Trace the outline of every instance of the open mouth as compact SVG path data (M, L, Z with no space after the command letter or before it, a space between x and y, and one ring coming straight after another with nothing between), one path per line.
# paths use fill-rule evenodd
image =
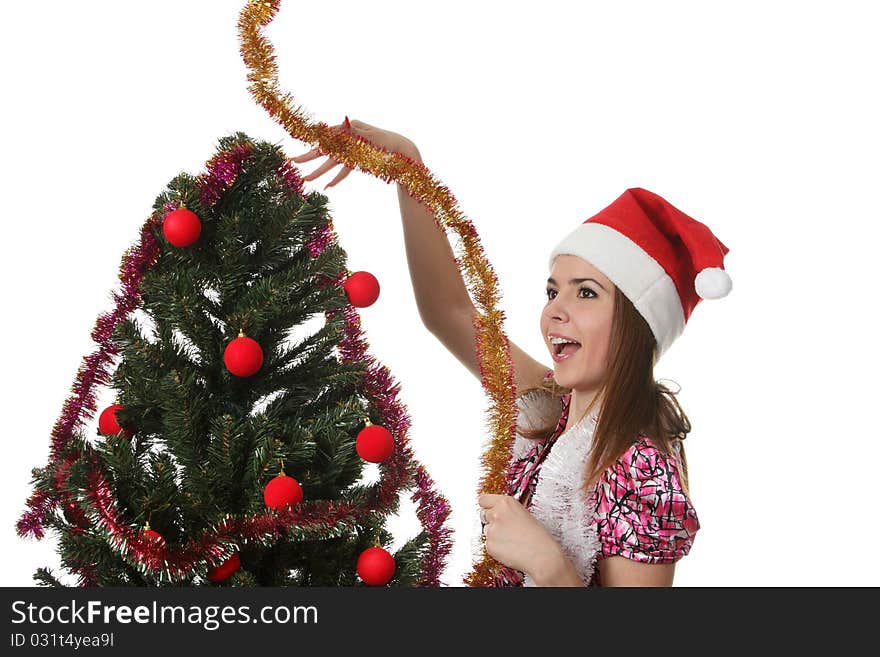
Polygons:
M574 353L581 348L580 343L562 343L558 344L553 344L552 346L556 355L559 356L566 356L570 355Z

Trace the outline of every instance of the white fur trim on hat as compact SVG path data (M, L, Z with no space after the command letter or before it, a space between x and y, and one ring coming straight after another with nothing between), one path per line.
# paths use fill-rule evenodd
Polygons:
M619 232L603 224L587 222L582 224L562 240L552 251L549 262L550 269L557 255L575 255L587 261L598 269L613 282L632 303L648 324L658 344L657 360L682 333L685 325L684 311L674 282L661 265L631 240Z

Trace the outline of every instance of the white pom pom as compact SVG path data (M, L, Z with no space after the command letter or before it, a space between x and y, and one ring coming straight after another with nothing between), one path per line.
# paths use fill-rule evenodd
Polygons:
M695 281L695 288L698 295L704 299L716 299L726 297L732 288L732 281L727 273L721 268L712 267L704 269L697 274Z

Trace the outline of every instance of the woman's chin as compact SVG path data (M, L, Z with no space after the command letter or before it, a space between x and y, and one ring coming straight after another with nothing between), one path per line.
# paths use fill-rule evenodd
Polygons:
M584 371L583 364L579 365L580 359L580 353L576 353L564 360L560 361L554 358L553 368L554 378L557 384L563 387L571 388L583 378Z
M554 363L554 378L557 384L566 387L571 387L567 384L573 380L571 373L567 371L567 365L564 363Z

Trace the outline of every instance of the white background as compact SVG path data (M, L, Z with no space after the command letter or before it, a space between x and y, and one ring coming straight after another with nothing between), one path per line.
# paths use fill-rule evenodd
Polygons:
M428 167L451 189L476 228L500 280L509 337L548 365L539 330L549 251L561 237L631 186L646 186L709 226L731 250L724 263L735 284L728 298L699 304L683 335L657 365L656 376L681 384L680 399L695 428L687 441L693 499L702 525L690 554L677 564L676 585L880 585L876 563L877 365L874 283L878 213L877 40L870 2L458 2L337 1L328 3L285 2L267 33L277 47L282 83L315 119L337 124L345 115L404 134L416 142ZM282 145L290 156L306 151L249 98L236 27L242 1L154 1L149 3L89 2L4 3L0 16L4 139L0 175L3 187L4 413L0 584L29 586L36 567L56 564L55 539L21 540L13 530L30 490L30 469L47 461L49 437L83 356L96 348L89 336L98 313L109 308L121 258L168 181L181 171L199 173L221 137L237 130ZM479 383L421 326L409 281L395 187L356 171L328 193L333 220L352 270L371 270L382 284L380 301L360 313L371 351L402 383L401 399L412 417L411 444L453 506L456 543L443 581L457 586L469 569L476 516L476 487L488 402ZM409 504L392 527L400 544L418 529ZM111 403L113 391L104 390L99 408ZM310 185L321 190L331 172Z

